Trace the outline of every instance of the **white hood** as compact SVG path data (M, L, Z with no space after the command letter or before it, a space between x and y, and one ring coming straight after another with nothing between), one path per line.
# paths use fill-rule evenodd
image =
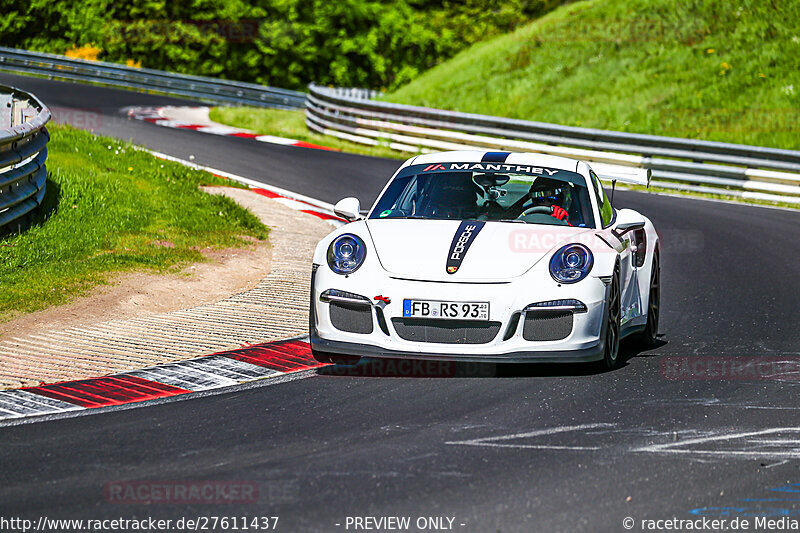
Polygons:
M515 223L487 222L471 243L457 272L453 274L447 274L446 265L451 246L461 223L455 220L369 219L367 225L381 265L391 274L402 278L435 281L467 282L472 281L504 281L522 275L559 245L576 242L579 237L587 237L594 229Z

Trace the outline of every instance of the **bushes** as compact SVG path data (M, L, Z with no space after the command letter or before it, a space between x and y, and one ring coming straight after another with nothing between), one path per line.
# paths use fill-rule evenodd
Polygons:
M93 45L103 50L98 59L117 62L140 61L144 67L227 78L289 88L302 88L312 81L324 84L394 89L476 41L507 32L560 4L565 0L387 0L199 0L191 3L150 0L87 0L83 2L0 0L0 45L64 54L69 48Z

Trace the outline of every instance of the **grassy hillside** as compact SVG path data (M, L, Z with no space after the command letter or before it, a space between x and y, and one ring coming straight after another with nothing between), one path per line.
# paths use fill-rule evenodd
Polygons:
M588 127L800 149L800 3L795 0L739 0L587 0L562 7L512 33L477 44L386 97L389 101Z
M163 271L192 262L204 261L203 248L245 247L254 239L266 239L269 231L254 215L227 198L202 192L197 186L232 184L205 172L189 169L176 163L160 160L125 143L65 126L51 125L47 159L48 179L43 209L33 227L19 234L0 236L0 322L25 313L64 303L109 280L113 273L135 270Z

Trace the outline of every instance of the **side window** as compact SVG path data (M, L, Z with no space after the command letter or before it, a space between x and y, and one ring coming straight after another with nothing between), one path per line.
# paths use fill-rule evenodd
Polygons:
M601 182L597 175L591 170L591 175L594 181L594 186L596 194L597 203L600 210L601 222L603 227L609 226L612 222L614 217L613 208L605 193Z

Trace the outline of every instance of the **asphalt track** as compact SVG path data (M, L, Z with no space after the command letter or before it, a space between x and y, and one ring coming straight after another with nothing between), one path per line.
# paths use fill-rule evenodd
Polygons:
M349 516L452 517L454 531L625 531L622 519L650 519L724 517L751 515L798 516L800 508L792 483L800 483L800 421L797 398L800 327L800 212L617 191L615 205L640 210L653 220L663 239L662 346L642 354L628 347L626 365L616 372L596 373L583 367L563 366L405 368L371 365L352 371L326 369L299 380L126 410L111 410L86 416L0 428L0 516L83 518L279 515L279 531L344 531ZM174 155L328 201L353 194L370 204L398 162L162 128L122 118L122 106L172 104L175 99L1 74L0 82L31 90L69 121L81 122L85 108L100 118L95 129ZM107 483L119 480L249 480L260 486L259 503L238 505L124 505L108 503L102 490ZM762 363L758 375L731 376L724 365L751 359ZM703 375L708 370L724 375L724 379Z

